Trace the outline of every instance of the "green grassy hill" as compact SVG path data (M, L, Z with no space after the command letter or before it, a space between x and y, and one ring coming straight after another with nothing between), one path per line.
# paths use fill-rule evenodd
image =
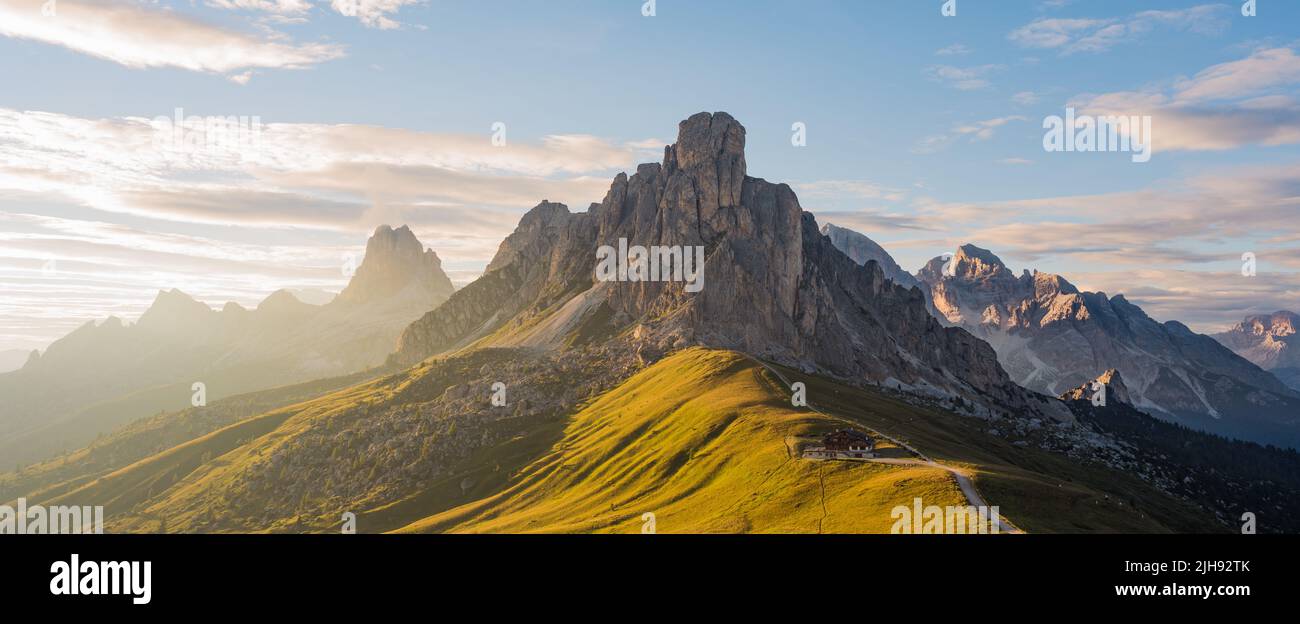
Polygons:
M400 531L526 532L637 532L647 511L655 514L658 532L889 532L891 509L920 496L927 505L966 504L950 474L935 468L804 461L792 456L792 439L847 426L873 430L897 437L940 462L964 468L990 503L1024 530L1055 532L1150 532L1222 530L1199 511L1119 472L1079 465L1072 459L1043 451L1018 447L983 432L984 422L918 407L876 393L783 369L783 376L807 383L810 402L830 416L790 407L788 390L760 365L736 353L690 348L650 367L576 414L558 445L523 471L510 487L498 494L412 523Z
M657 532L889 532L892 508L919 497L928 505L965 505L965 499L950 473L932 466L809 461L798 458L798 445L832 429L850 427L895 436L941 463L960 468L1003 515L1028 532L1154 532L1222 530L1202 511L1166 495L1128 475L1041 450L1016 446L986 432L990 423L906 403L885 394L781 369L782 376L807 383L809 401L822 412L790 406L788 387L763 366L735 352L693 348L676 353L593 395L548 405L541 398L561 395L610 367L608 361L567 357L562 371L554 359L529 363L520 351L478 351L423 363L409 370L246 419L133 464L52 499L69 504L107 504L109 531L337 531L342 512L356 512L361 532L641 532L644 513L654 513ZM501 376L512 380L513 410L494 411L469 390Z
M37 503L64 494L106 475L232 424L286 406L316 398L333 391L356 385L381 373L376 370L339 377L286 386L215 400L203 407L193 407L143 418L137 416L150 412L143 408L137 409L135 421L99 438L87 446L13 472L0 473L0 501L8 501L22 495ZM180 391L189 392L188 387L178 387Z
M910 505L914 496L934 505L965 505L965 499L948 473L938 468L808 461L797 458L795 439L835 429L836 423L810 411L794 408L762 368L732 352L691 349L670 357L640 373L575 414L555 448L526 468L510 487L498 494L413 523L401 531L539 532L640 532L644 513L653 513L658 533L743 532L889 532L890 510L897 505Z

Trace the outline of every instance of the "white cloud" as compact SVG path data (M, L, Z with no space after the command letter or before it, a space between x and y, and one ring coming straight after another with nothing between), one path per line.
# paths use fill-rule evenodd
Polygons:
M1002 69L1004 66L993 64L963 68L947 65L932 66L925 69L925 73L931 79L942 83L959 90L978 90L987 88L992 85L987 78L989 74Z
M961 135L968 135L972 137L972 140L988 140L992 137L996 129L1014 121L1025 121L1026 117L1015 115L979 121L969 124L962 125L953 129L954 133Z
M802 198L850 197L856 199L881 199L889 201L901 201L906 197L902 190L859 180L821 180L810 182L792 184Z
M995 134L997 129L1009 123L1019 121L1026 121L1025 116L1013 115L956 125L946 134L933 135L923 138L913 150L914 153L925 154L934 153L945 149L955 141L964 137L973 142L990 140Z
M310 0L206 0L207 4L216 8L229 9L256 10L279 14L300 14L308 12L312 6Z
M103 211L198 223L286 225L340 229L372 227L367 212L382 204L390 212L450 215L480 210L485 206L522 210L546 198L583 206L602 197L614 172L633 166L642 152L635 148L587 135L551 135L534 144L514 142L495 148L486 129L482 135L437 134L373 126L275 123L265 125L252 141L179 151L155 144L157 122L141 118L87 119L56 114L0 109L0 189L48 194Z
M1131 43L1159 28L1209 35L1217 34L1227 27L1230 10L1225 5L1207 4L1176 10L1147 10L1122 18L1097 19L1091 18L1040 18L1011 32L1008 39L1024 47L1046 49L1058 49L1067 54L1083 52L1104 52L1117 45Z
M1233 149L1249 145L1283 145L1300 143L1300 57L1289 47L1257 51L1248 58L1211 67L1190 78L1179 81L1171 88L1089 95L1074 98L1073 105L1089 115L1151 115L1154 150L1163 151Z
M1216 65L1200 72L1192 78L1178 84L1176 99L1183 101L1194 101L1226 99L1257 95L1272 89L1300 84L1300 57L1292 48L1276 48L1257 51L1246 59Z
M132 68L150 68L171 67L200 72L234 75L237 81L246 81L251 69L299 69L343 56L343 49L334 44L290 42L279 36L268 38L207 24L173 13L119 0L58 0L56 17L45 17L40 10L45 0L0 0L0 35L57 45Z
M1021 91L1023 92L1018 92L1012 96L1012 101L1019 105L1026 106L1030 106L1037 103L1041 98L1033 91Z
M947 46L936 51L934 55L941 56L945 56L966 55L971 53L971 50L964 44L958 43Z
M423 0L331 0L331 7L340 14L359 19L365 26L382 29L392 29L400 27L400 23L393 19L388 15L398 12L402 7L419 3Z

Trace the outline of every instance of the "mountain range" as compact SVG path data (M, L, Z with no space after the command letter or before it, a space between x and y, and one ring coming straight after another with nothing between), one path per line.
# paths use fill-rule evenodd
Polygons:
M383 364L399 333L410 322L451 295L454 289L434 251L425 249L409 229L382 226L369 238L364 259L344 291L324 306L304 303L288 290L275 291L252 310L230 302L217 311L176 289L160 291L152 304L133 325L114 317L86 324L50 345L44 352L31 354L23 368L0 375L0 456L22 464L86 444L96 436L140 416L190 405L200 382L204 399L210 400L283 384L347 374Z
M663 532L884 532L892 507L920 496L945 506L970 501L963 482L998 504L1017 527L1033 532L1207 532L1229 530L1243 509L1260 512L1262 530L1294 530L1300 513L1300 454L1205 434L1190 427L1286 442L1297 395L1260 368L1177 323L1158 323L1119 296L1080 292L1058 275L1012 274L993 253L968 245L909 277L879 245L852 231L817 223L788 186L748 175L744 127L727 113L699 113L681 122L661 161L615 177L603 199L581 213L545 200L524 215L479 278L453 294L447 281L445 302L390 276L412 266L427 276L438 263L396 231L380 228L348 290L308 319L263 337L317 360L353 342L370 316L336 313L337 331L315 317L379 300L413 301L418 310L390 337L390 348L367 350L369 372L219 399L138 422L63 457L0 476L0 497L26 495L36 504L104 504L112 532L337 532L340 513L355 512L360 532L635 532L649 512ZM844 426L866 432L886 462L820 464L802 459L801 448ZM183 330L199 308L171 293L149 324ZM672 268L699 254L698 289ZM601 259L612 249L620 269L602 274ZM1094 381L1108 388L1105 405L1093 404ZM647 254L669 267L639 273ZM290 316L305 304L280 301Z
M934 312L944 323L964 328L993 346L1003 367L1019 385L1054 396L1094 378L1108 369L1120 370L1137 409L1187 426L1227 436L1290 447L1300 445L1300 394L1268 373L1207 336L1195 333L1178 321L1157 322L1123 296L1081 291L1060 275L1026 270L1017 276L992 252L969 244L959 247L954 255L932 259L915 276L926 285Z
M1294 389L1300 390L1300 337L1297 337L1296 329L1300 324L1300 315L1287 311L1279 311L1269 315L1259 315L1248 317L1228 331L1212 336L1241 356L1273 374Z

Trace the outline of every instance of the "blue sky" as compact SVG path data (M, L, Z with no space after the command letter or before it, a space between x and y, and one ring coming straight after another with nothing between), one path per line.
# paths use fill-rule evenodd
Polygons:
M1082 287L1126 294L1160 320L1178 319L1204 331L1220 329L1248 313L1300 308L1300 229L1296 223L1300 152L1300 2L1258 0L1256 17L1242 17L1240 1L957 0L957 16L941 16L942 0L806 2L657 0L653 17L642 16L644 0L465 2L386 0L251 0L117 1L60 0L43 16L47 0L0 0L0 286L0 348L40 348L79 323L113 314L134 320L160 288L179 288L214 305L232 299L251 306L278 287L339 289L345 281L339 258L361 252L367 233L381 223L409 223L462 284L477 275L523 211L545 198L579 210L600 199L612 174L658 158L680 120L699 110L727 110L747 126L749 174L794 185L806 210L877 239L909 270L967 241L992 249L1013 267L1059 272ZM1118 153L1046 153L1041 122L1069 105L1088 111L1151 116L1155 156L1141 165ZM190 115L257 116L265 125L258 145L159 157L150 120L181 108ZM1241 255L1257 254L1258 275L1241 277ZM506 124L506 147L489 144L495 122ZM795 121L807 126L807 146L790 144Z

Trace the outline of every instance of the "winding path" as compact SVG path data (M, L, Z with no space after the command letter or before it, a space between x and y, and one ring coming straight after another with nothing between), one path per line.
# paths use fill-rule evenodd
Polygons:
M980 507L991 507L978 491L969 476L961 468L939 463L909 444L895 437L876 430L858 422L824 412L808 401L807 408L827 418L866 429L876 436L883 438L914 455L920 459L878 458L866 460L871 463L914 466L925 466L945 470L951 474L971 506ZM758 364L778 378L787 389L791 386L790 380L778 370L766 362L745 354L745 357ZM998 522L1000 532L1019 534L1025 533L999 513Z

